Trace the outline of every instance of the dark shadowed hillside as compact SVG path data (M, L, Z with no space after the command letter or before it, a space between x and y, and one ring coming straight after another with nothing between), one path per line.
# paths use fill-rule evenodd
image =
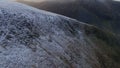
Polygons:
M42 3L22 2L24 3L35 7L41 9L53 12L60 14L76 19L80 21L94 25L101 28L102 29L113 32L119 35L120 33L119 34L120 26L119 28L120 24L119 21L120 23L119 7L120 3L115 1L100 2L100 0L89 0L87 1L83 0L79 0L81 1L73 2L64 2L50 1L42 2ZM105 1L107 0L102 0Z
M0 68L120 68L120 43L120 39L113 34L109 32L104 31L94 26L86 24L70 18L60 15L48 12L41 10L22 4L14 2L0 2Z

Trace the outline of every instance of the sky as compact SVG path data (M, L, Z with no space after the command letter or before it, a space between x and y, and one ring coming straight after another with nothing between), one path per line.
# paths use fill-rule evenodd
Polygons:
M34 1L35 2L45 1L45 0L19 0L19 1ZM15 1L15 0L0 0L0 1ZM64 1L64 0L57 0L57 1ZM50 1L50 0L47 1ZM52 1L52 0L51 0Z
M116 1L120 1L120 0L114 0Z
M23 1L46 1L44 0L20 0ZM67 1L65 0L47 0L50 1ZM1 1L16 1L14 0L0 0ZM69 1L76 1L74 0L66 0Z
M59 2L68 1L76 1L74 0L16 0L19 1L26 1L35 2L48 1L61 1ZM17 1L15 0L0 0L1 1Z
M32 1L36 2L45 1L43 0L23 0L26 1ZM0 0L1 1L16 1L14 0ZM66 1L64 0L55 0L58 1ZM120 0L114 0L116 1L120 1ZM49 0L49 1L50 1L51 0ZM69 1L70 1L71 0L69 0ZM73 0L73 1L74 1L75 0Z

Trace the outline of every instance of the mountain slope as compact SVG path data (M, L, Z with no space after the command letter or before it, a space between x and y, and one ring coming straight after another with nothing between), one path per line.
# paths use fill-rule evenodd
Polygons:
M3 68L119 68L120 66L120 58L119 60L120 54L120 49L119 51L120 46L119 39L117 39L115 35L111 33L108 33L101 30L96 27L86 24L80 22L76 20L70 18L55 14L41 10L28 6L19 3L11 2L0 2L0 62L0 67Z
M105 0L100 1L102 0L77 0L77 3L76 1L74 2L62 2L62 3L55 1L46 1L38 3L28 2L23 2L25 1L21 2L35 7L41 9L53 12L60 14L76 19L80 21L94 25L98 27L107 31L113 32L118 35L120 34L119 31L120 27L119 29L120 23L119 25L120 19L120 17L116 11L119 11L119 7L114 7L118 5L117 4L113 3L117 1ZM118 3L120 4L119 1Z

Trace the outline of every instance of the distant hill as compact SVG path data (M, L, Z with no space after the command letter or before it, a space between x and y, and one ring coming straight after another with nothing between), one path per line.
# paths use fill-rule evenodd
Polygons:
M80 21L94 25L98 27L107 31L110 31L115 33L119 35L120 34L119 29L120 31L120 22L119 24L120 20L120 16L119 14L120 12L119 7L120 3L115 1L103 2L99 2L99 0L91 0L93 1L88 0L89 2L82 0L78 1L80 2L63 2L65 3L61 2L62 3L55 1L46 1L41 3L25 2L21 2L32 6L33 6L37 8L49 11L60 14L76 19ZM83 1L85 2L82 2Z

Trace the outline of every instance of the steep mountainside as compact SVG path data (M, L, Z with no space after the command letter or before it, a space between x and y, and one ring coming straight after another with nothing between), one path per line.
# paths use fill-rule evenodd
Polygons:
M91 25L85 24L73 19L59 15L48 12L41 10L28 6L19 3L11 2L0 2L0 68L120 68L120 49L120 40L116 38L117 37L113 34L105 32Z
M119 35L120 35L120 31L119 33L120 27L119 28L120 24L120 15L118 14L119 10L119 7L117 7L120 3L115 1L107 0L77 0L77 3L76 1L74 2L62 2L62 3L55 1L48 1L40 3L27 2L23 2L23 3L33 6L37 8L42 9L53 12L60 14L76 19L80 21L94 25L102 29L113 32ZM118 4L115 4L115 2L118 3Z

